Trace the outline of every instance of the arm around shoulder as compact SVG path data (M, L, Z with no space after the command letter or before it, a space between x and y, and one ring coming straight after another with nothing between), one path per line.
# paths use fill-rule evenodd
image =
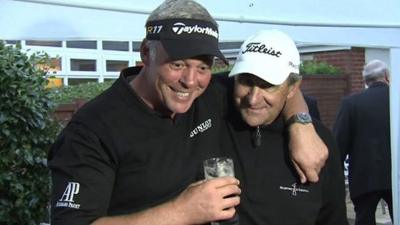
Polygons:
M302 183L305 183L306 181L317 182L319 173L322 167L323 167L328 156L328 151L326 146L322 141L316 132L312 123L298 123L294 122L288 127L289 139L289 148L291 153L291 157L295 167L300 177ZM289 99L288 100L283 112L285 119L288 120L295 114L304 112L308 113L308 109L300 90L297 90L294 96Z

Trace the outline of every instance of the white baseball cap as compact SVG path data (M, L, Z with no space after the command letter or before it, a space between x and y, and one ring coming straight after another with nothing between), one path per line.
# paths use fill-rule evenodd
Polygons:
M282 32L277 30L263 30L248 38L242 45L239 54L229 76L234 76L243 73L249 73L255 75L268 82L274 85L280 85L287 79L290 73L299 73L300 56L297 48L293 40L289 36Z

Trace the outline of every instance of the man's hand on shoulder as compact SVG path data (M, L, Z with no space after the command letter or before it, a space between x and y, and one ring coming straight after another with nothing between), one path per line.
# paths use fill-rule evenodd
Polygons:
M321 139L316 132L312 123L307 124L293 123L288 127L289 135L289 148L291 159L299 175L301 182L304 183L308 181L311 182L318 182L319 178L319 173L324 165L328 157L328 151L327 147Z

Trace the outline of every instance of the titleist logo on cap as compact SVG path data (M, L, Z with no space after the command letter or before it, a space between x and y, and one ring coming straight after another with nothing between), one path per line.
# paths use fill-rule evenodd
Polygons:
M198 25L191 26L187 25L186 24L181 22L176 22L178 23L173 24L172 31L178 35L182 34L183 32L186 33L190 34L193 33L204 34L212 36L216 38L218 38L218 32L209 27L202 27Z
M247 52L252 52L259 53L268 54L272 56L278 57L278 58L283 54L279 51L277 51L271 47L268 47L260 42L252 42L248 44L247 43L246 48L242 53L243 54Z

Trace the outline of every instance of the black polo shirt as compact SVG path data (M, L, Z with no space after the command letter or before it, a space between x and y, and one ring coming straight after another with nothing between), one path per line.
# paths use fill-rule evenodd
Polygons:
M313 123L317 132L328 147L330 156L320 174L320 182L313 184L301 184L289 157L288 146L288 137L284 125L283 118L279 117L276 121L269 125L260 129L262 138L260 146L256 146L254 140L256 129L248 126L237 112L230 116L226 124L228 129L222 143L227 154L234 158L236 176L240 179L242 192L241 197L241 202L238 209L240 224L251 225L347 225L344 178L338 150L335 142L330 131L318 122Z
M52 172L52 225L64 224L73 225L88 224L100 217L125 214L139 211L162 203L176 196L190 184L203 177L202 166L202 160L219 155L219 138L224 96L220 86L212 82L202 96L195 100L192 106L187 113L176 115L175 121L163 116L149 109L135 93L129 85L129 76L139 74L140 68L132 67L122 71L120 78L106 91L83 106L75 115L60 135L49 153L49 166Z

